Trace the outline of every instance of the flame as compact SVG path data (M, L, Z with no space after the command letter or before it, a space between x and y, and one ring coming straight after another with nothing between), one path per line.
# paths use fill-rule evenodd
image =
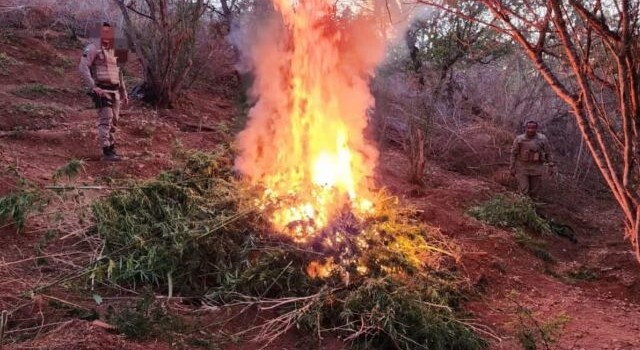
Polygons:
M378 152L364 137L367 121L367 111L374 103L367 84L378 62L382 59L384 46L381 37L375 34L375 20L363 14L341 14L330 0L301 0L295 3L290 0L272 0L276 13L256 36L258 40L248 53L253 64L254 80L251 93L258 101L250 111L246 129L239 134L236 166L252 183L261 185L266 189L258 202L274 204L270 219L276 230L292 234L296 240L303 241L330 223L332 218L346 207L358 216L373 211L375 206L370 192L373 173L377 163Z

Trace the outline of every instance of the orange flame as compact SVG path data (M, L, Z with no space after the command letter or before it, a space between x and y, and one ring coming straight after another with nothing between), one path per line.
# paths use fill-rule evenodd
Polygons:
M292 234L296 240L302 241L330 223L332 218L347 206L357 215L372 211L374 206L370 195L371 181L378 156L377 149L366 141L364 134L367 123L367 111L374 102L367 85L376 65L382 58L384 45L380 37L375 34L374 20L363 15L341 15L328 0L301 0L295 4L288 0L272 0L279 15L266 26L262 26L259 41L252 48L250 53L254 67L255 79L252 91L258 101L250 111L247 127L238 137L239 155L235 165L252 183L262 185L266 189L260 204L277 203L270 218L275 230Z

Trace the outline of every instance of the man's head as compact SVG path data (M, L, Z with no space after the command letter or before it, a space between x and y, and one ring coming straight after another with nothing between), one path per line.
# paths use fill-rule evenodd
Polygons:
M538 123L532 120L525 122L525 128L527 137L532 137L536 135L538 127Z
M104 22L101 27L100 30L100 41L102 46L106 48L113 48L114 42L114 37L115 37L113 28L108 22Z

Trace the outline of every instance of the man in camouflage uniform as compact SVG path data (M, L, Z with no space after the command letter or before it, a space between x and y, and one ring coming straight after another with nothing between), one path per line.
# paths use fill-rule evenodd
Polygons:
M517 178L519 192L535 199L539 193L542 182L542 177L545 163L549 166L550 172L554 167L551 155L551 150L546 136L537 132L538 126L537 122L533 121L528 121L525 125L526 129L526 133L516 136L511 150L510 169L511 174Z
M98 112L98 134L103 153L103 160L110 161L122 160L115 150L115 140L114 136L118 120L121 103L128 104L128 98L125 85L116 58L114 48L114 29L106 22L101 25L99 43L91 43L84 49L79 68L84 83L93 99Z

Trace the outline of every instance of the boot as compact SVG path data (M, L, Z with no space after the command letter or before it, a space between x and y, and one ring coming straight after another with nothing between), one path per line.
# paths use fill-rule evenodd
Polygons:
M105 161L120 161L121 157L116 154L113 148L113 146L108 146L110 147L103 147L103 155L102 159Z

